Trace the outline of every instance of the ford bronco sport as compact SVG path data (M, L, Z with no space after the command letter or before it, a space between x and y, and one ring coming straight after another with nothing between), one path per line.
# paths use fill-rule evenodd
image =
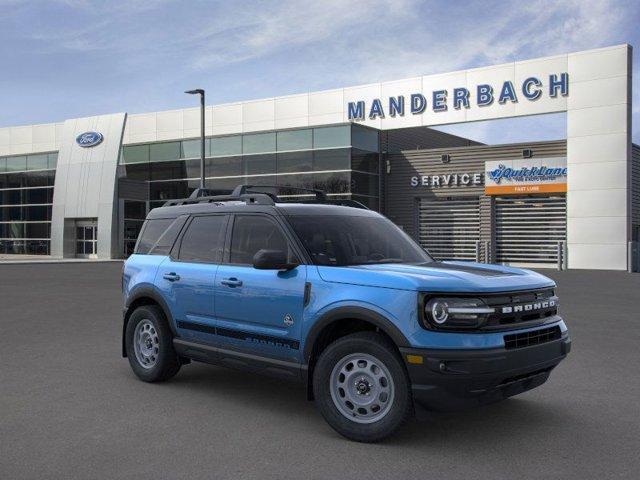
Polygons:
M468 262L436 261L390 220L352 201L330 201L318 190L312 203L282 203L277 196L243 184L226 196L202 196L199 189L188 200L172 201L149 212L133 254L126 261L123 272L124 318L122 348L135 374L146 382L166 381L192 360L286 377L303 382L325 420L341 435L359 441L377 441L391 434L419 408L441 411L493 402L540 386L571 348L564 320L559 315L554 282L534 271Z

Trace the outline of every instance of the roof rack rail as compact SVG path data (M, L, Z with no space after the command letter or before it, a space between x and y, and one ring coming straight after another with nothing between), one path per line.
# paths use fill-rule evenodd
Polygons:
M188 199L195 199L201 197L205 197L216 196L217 192L214 190L206 188L197 188L189 195Z
M205 195L208 193L213 192L209 189L196 189L188 198L168 201L163 205L165 207L204 203L220 203L232 201L240 201L248 204L269 205L273 206L277 200L276 196L264 193L257 193L234 195L235 194L219 195Z
M278 190L291 190L309 193L315 195L317 202L324 203L328 201L326 193L324 191L317 189L312 189L282 185L255 185L245 184L243 185L238 185L233 191L232 195L240 195L248 193L260 193L270 195L269 193L265 192L249 191L252 189L262 189L266 188ZM277 195L272 195L275 197L275 201L279 201Z
M329 200L328 203L335 205L352 207L354 208L365 209L369 210L369 207L358 201L350 199L336 199L334 200Z
M337 205L363 209L369 209L367 206L357 201L349 199L329 199L325 192L321 190L286 186L264 185L253 185L243 184L236 187L231 194L216 195L214 190L201 188L197 189L186 199L172 200L167 201L163 206L167 207L203 203L220 203L232 201L240 201L247 204L270 205L272 206L280 200L276 194L258 191L252 191L252 189L272 188L277 190L284 189L305 192L315 195L315 201L305 201L302 203L316 203Z

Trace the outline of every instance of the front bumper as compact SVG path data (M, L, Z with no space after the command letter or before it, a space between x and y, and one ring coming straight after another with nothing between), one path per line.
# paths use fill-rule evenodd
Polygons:
M451 411L498 401L534 388L544 383L547 379L552 369L566 357L571 348L571 341L566 331L559 339L538 345L508 350L503 348L478 350L400 348L412 385L414 402L427 409L435 411Z

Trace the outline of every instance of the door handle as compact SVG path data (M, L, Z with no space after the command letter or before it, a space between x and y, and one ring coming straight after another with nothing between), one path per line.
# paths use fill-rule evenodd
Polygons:
M242 286L243 282L234 277L230 277L232 278L223 279L221 282L222 285L225 285L229 287L237 287Z
M180 276L174 272L170 272L172 273L165 273L163 276L163 278L167 280L172 282L180 280Z

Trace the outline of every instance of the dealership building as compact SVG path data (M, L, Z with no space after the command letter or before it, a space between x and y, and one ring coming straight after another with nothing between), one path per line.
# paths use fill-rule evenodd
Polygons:
M618 46L375 84L205 107L205 172L207 188L226 193L238 184L269 185L323 189L330 198L356 200L385 214L439 259L474 260L535 267L639 270L637 248L640 232L640 148L631 142L632 83L631 46ZM61 123L0 128L0 255L44 255L52 257L124 258L131 253L146 213L169 200L187 197L200 183L200 110L196 108L137 114L118 113L66 120ZM553 141L497 145L487 145L429 128L435 126L560 112L566 112L566 138ZM287 201L299 198L299 191L283 189Z

